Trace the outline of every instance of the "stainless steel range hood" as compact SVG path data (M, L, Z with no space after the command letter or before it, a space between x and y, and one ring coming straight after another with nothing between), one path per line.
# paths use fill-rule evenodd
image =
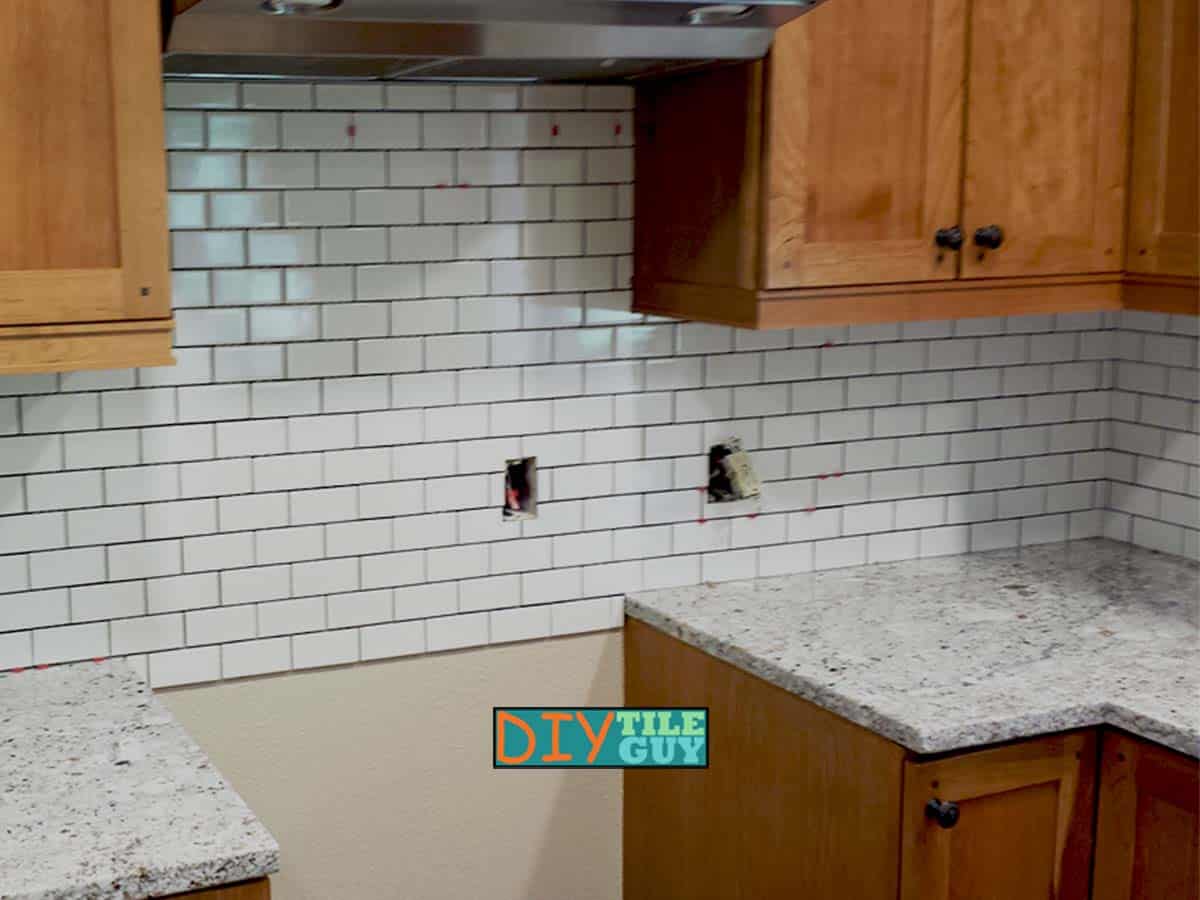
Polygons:
M202 0L169 22L163 70L169 75L413 80L619 81L662 74L679 68L761 58L767 51L775 28L813 7L817 0L765 0L751 5L707 3L702 0L349 0Z

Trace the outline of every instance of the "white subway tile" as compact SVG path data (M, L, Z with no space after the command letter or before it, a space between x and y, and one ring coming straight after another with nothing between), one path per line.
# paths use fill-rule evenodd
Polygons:
M310 229L282 229L265 231L252 231L248 233L249 264L255 266L286 266L309 265L317 262L317 231ZM323 258L322 262L340 262L344 260ZM263 311L254 310L251 315L253 324L255 314ZM255 341L265 338L255 337Z
M382 109L384 105L383 85L376 83L317 83L315 87L315 106L320 109L361 110Z
M113 655L122 655L168 649L183 646L183 617L179 614L162 615L114 620L110 623L111 635L111 651Z
M277 83L269 82L248 82L241 85L243 109L307 109L312 107L312 85L305 83Z
M409 655L426 652L424 621L391 623L362 628L360 632L361 648L361 657L364 661Z
M290 597L290 567L286 565L228 570L220 573L220 598L223 605L254 603Z
M71 621L76 622L87 622L143 615L147 612L143 581L128 581L73 587L70 592Z
M146 582L146 604L148 612L152 614L204 608L217 606L220 601L218 574L213 572L152 579ZM137 597L141 598L139 582ZM73 593L72 602L76 601Z
M299 189L316 187L316 154L311 152L251 152L246 155L246 187L253 189ZM234 184L229 187L237 187L241 185ZM285 127L285 142L287 132Z
M486 644L489 636L488 613L479 612L430 619L426 622L427 638L427 647L430 652L436 652Z
M325 602L324 597L314 597L303 598L261 603L257 603L258 625L258 633L260 637L269 637L321 630L325 627Z
M290 639L286 637L275 638L226 644L221 647L221 656L222 674L224 678L239 678L285 671L291 669L291 648Z
M109 654L109 635L107 622L92 623L37 630L33 632L33 663L43 665L105 657Z
M141 509L137 506L105 506L88 509L71 511L67 515L67 525L70 545L77 546L126 542L139 540L143 538Z

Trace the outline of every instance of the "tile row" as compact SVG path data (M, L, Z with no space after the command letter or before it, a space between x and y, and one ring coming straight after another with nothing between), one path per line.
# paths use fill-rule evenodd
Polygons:
M634 108L633 88L617 85L539 85L416 83L295 83L260 81L245 82L178 79L167 78L164 87L166 108L199 109L297 110L317 109L338 110L517 110L628 110Z
M460 215L462 209L477 211L489 194L482 188L495 185L566 185L629 184L633 182L633 151L628 147L607 148L452 151L437 150L339 151L205 151L171 150L168 154L169 187L173 191L208 191L333 189L438 188L444 196L423 201L436 209L445 208ZM484 220L485 214L478 219L452 217L449 221Z
M560 186L457 188L467 178L460 172L455 174L455 188L404 188L261 191L173 191L169 196L169 225L172 230L307 227L429 226L394 234L393 247L411 255L429 251L435 237L449 246L438 259L479 256L485 248L488 256L513 255L521 237L519 226L499 227L507 223L538 222L540 229L525 229L533 244L545 242L560 229L569 236L574 226L565 223L632 218L633 186L604 184ZM486 219L493 227L477 225L452 229L432 226L440 222L478 222Z
M374 624L358 627L332 626L327 630L255 639L237 619L203 622L196 618L186 624L189 631L197 627L215 640L180 642L181 626L177 616L79 625L0 634L0 670L100 658L127 653L155 688L188 683L350 663L545 637L567 635L619 627L624 614L620 598L610 597L531 607L449 615L395 622L366 619ZM241 634L243 639L221 637Z
M0 550L0 593L123 582L135 579L305 562L306 576L319 587L302 591L294 576L292 592L307 594L542 569L734 546L749 546L934 525L978 522L1094 508L1098 481L1060 481L1066 471L1007 472L1007 461L993 466L970 468L942 472L935 468L891 478L876 473L770 484L771 502L715 511L722 517L710 518L699 490L548 501L544 516L520 526L502 520L496 507L478 507L467 492L482 493L486 478L451 480L426 504L419 483L382 486L370 496L369 518L350 519L355 494L348 492L349 505L334 492L192 501L107 509L108 522L72 513L27 513L3 520L21 533L6 534ZM1111 507L1192 527L1198 526L1194 498L1117 484L1112 487ZM75 540L89 545L66 548L69 528L81 533ZM350 586L331 589L330 577Z
M34 652L37 663L155 651L178 647L311 633L359 626L533 606L555 616L554 609L569 610L579 599L608 602L626 591L752 577L1049 542L1094 535L1101 528L1099 513L1088 511L836 537L770 541L767 546L715 547L702 545L680 555L598 564L573 565L563 569L489 576L437 583L403 583L398 587L371 587L319 595L271 599L268 574L258 576L264 588L256 602L194 608L174 607L175 611L70 624L67 590L44 591L7 598L3 624L5 647L12 648L14 634L44 638L43 648ZM0 658L0 669L28 663ZM135 612L128 602L119 612Z
M166 145L169 150L237 151L242 150L376 150L490 148L588 148L633 145L633 117L631 111L471 112L411 111L365 112L167 111L165 118Z

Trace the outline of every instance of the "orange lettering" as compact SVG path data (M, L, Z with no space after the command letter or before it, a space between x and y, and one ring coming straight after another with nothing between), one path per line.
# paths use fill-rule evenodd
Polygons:
M590 725L582 711L576 711L576 717L588 738L592 746L587 759L589 764L593 763L605 739L608 730L614 718L614 713L610 710L604 719L598 737L592 730Z
M496 728L496 755L499 762L511 765L518 765L529 759L534 752L536 740L532 727L519 718L500 709L497 713ZM508 722L517 726L527 735L528 747L522 755L513 757L505 754L505 726Z
M559 739L560 735L559 729L561 722L569 722L572 718L572 714L559 712L542 712L542 718L551 722L551 753L541 756L544 762L570 761L573 757L560 751Z

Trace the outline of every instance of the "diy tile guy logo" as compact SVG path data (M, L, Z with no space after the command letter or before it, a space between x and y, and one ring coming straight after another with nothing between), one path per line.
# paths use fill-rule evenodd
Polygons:
M493 711L493 768L708 768L708 708L617 708L583 707L559 708L496 707Z

